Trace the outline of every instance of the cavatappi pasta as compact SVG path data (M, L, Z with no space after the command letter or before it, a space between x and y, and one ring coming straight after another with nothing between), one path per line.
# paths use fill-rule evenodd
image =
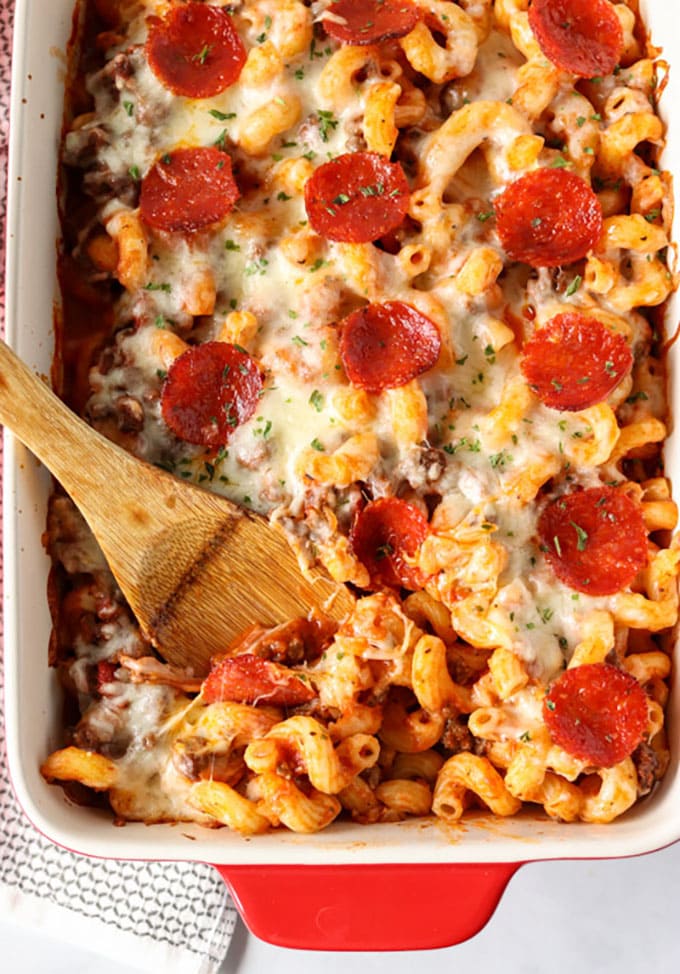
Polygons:
M431 815L453 823L477 806L506 817L530 804L563 821L610 822L651 791L668 763L664 717L680 550L671 539L678 515L660 459L667 419L659 310L675 285L668 244L672 209L670 176L656 165L665 135L655 107L665 71L645 37L635 0L232 0L93 0L82 5L63 145L64 395L94 426L142 458L265 514L284 528L304 563L317 562L356 593L356 608L340 626L318 616L267 629L258 621L203 675L171 669L144 641L84 524L66 496L54 494L46 538L54 563L50 596L55 620L51 659L78 711L62 748L44 760L45 778L104 793L118 819L197 822L252 835L280 826L302 833L326 828L340 815L367 824Z

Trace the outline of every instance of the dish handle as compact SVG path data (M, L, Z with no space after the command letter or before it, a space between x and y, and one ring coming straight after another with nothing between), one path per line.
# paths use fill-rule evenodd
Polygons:
M298 949L371 951L382 950L413 950L444 947L462 942L477 933L491 917L508 882L521 863L491 863L487 864L407 864L306 866L216 866L230 891L235 904L250 931L257 937L274 945Z

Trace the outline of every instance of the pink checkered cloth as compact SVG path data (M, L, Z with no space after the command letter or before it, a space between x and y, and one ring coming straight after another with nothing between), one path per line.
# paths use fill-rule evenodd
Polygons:
M119 862L87 859L59 849L35 831L15 801L4 760L3 679L0 666L0 917L38 928L43 933L111 957L122 965L165 974L216 974L226 954L238 917L220 878L212 868L202 864ZM0 0L0 229L0 268L4 268L4 229L8 135L13 0ZM0 284L0 321L4 326L4 277ZM0 589L2 584L2 563L0 557ZM47 646L43 647L47 666Z

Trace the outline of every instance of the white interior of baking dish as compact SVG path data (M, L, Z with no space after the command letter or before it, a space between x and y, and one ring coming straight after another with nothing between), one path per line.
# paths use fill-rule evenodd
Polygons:
M59 788L46 785L37 768L48 752L60 744L61 701L55 674L47 668L47 650L50 622L45 593L49 563L41 545L50 476L10 435L6 436L4 485L6 712L10 771L20 802L36 827L56 842L77 851L98 856L153 859L195 859L219 863L278 863L481 862L563 857L606 857L647 852L680 838L680 766L677 739L680 726L680 680L676 669L670 720L672 763L664 782L654 794L621 819L607 826L559 825L533 813L510 821L481 816L455 828L422 821L367 827L337 824L314 837L280 832L247 841L225 829L208 830L182 824L115 828L107 813L70 804ZM9 176L7 334L10 344L31 367L48 376L53 352L53 307L58 298L55 263L58 229L55 198L57 152L62 115L66 44L70 32L73 0L39 3L17 0L12 127L12 164ZM664 165L680 175L680 11L666 0L642 0L651 32L674 69L661 105L665 119L675 116ZM667 470L674 483L676 498L680 489L680 444L676 433L667 447ZM676 328L680 303L677 299L669 309L668 332ZM672 394L673 414L680 417L680 376ZM676 349L671 354L671 377L678 372Z

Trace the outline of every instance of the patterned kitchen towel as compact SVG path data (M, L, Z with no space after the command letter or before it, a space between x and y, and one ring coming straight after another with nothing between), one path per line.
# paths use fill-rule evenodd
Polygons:
M0 666L0 914L3 920L33 926L45 934L106 955L130 967L167 974L214 974L224 960L238 917L220 878L210 866L200 864L130 862L86 859L58 848L36 832L15 801L5 762L2 670ZM0 244L0 267L4 267L4 209L6 174L13 0L0 0L0 225L3 229ZM4 287L0 281L0 321L4 321ZM2 584L2 568L0 560L0 589Z

